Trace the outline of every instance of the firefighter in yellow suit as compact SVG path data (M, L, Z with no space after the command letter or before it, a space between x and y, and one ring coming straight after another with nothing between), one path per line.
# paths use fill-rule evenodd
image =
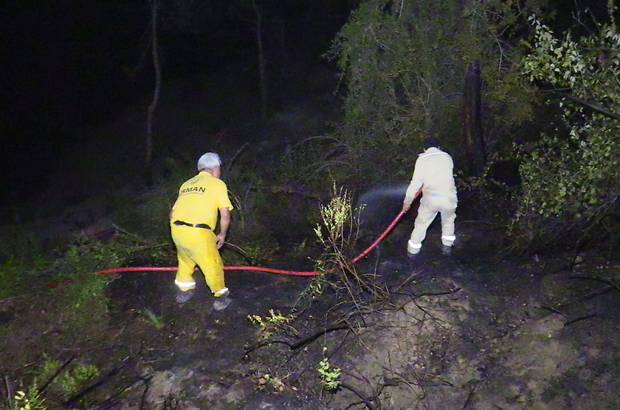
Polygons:
M230 223L230 212L233 208L228 195L226 184L220 179L221 171L221 159L216 153L209 152L201 156L197 164L198 174L180 186L178 197L170 214L171 235L177 249L178 269L175 282L179 289L176 298L177 303L185 303L193 296L196 283L192 277L196 264L200 268L215 298L214 309L224 310L230 302L229 291L225 286L223 264L219 251L224 243ZM219 217L219 232L215 234Z
M455 225L457 202L457 193L453 173L453 161L449 154L440 150L440 142L435 136L424 139L424 152L420 154L416 162L412 179L408 187L403 204L403 212L408 211L412 203L421 190L422 196L414 226L407 248L408 256L415 257L420 251L428 228L439 212L441 216L442 240L442 252L448 256L451 252L451 248L456 240L455 231Z

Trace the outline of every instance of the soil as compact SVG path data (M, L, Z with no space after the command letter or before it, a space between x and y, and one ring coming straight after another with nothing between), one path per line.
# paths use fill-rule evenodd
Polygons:
M300 297L314 281L308 278L236 270L227 273L227 285L232 291L233 303L224 311L213 311L211 295L201 279L194 298L182 306L175 304L173 278L171 273L127 273L111 278L106 290L108 302L103 312L78 329L66 326L61 304L70 284L0 302L1 362L6 398L29 382L33 373L48 360L96 365L100 375L68 393L50 386L45 393L47 408L146 409L207 409L211 410L256 409L371 409L584 410L620 409L620 342L618 338L620 323L619 265L598 259L596 254L514 257L502 254L502 232L482 223L463 220L459 226L460 240L452 255L444 256L439 250L438 226L432 226L421 254L414 260L406 259L403 248L413 221L410 216L399 224L390 237L356 267L359 279L371 279L376 288L355 288L355 281L349 281L349 288L327 287L319 298ZM320 377L318 369L321 360L337 385L333 390L326 386L331 376ZM289 322L267 319L295 313L295 319ZM260 316L263 326L251 322L249 316Z

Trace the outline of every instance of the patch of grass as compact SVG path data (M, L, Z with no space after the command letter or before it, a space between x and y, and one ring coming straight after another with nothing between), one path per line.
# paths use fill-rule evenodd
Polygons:
M23 274L23 267L11 260L9 260L0 265L0 300L21 294L25 287L25 282Z
M141 311L145 316L150 324L157 329L160 329L164 327L164 325L161 318L154 313L154 312L149 309L145 307Z
M341 369L332 365L327 357L325 357L318 363L317 369L322 387L329 391L336 391L340 385L340 381ZM323 347L323 353L325 354L327 348Z
M21 390L16 392L14 399L15 401L12 403L11 410L47 410L47 406L45 404L45 400L46 399L42 398L37 386L33 384L25 391Z
M292 331L296 333L295 329L288 325L294 319L294 315L284 315L279 312L275 312L272 308L269 311L269 316L262 317L259 315L248 315L247 318L256 326L261 330L261 338L267 339L280 330Z

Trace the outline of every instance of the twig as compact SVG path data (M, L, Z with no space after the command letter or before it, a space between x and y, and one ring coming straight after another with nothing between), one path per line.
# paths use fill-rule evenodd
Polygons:
M584 300L588 300L596 296L598 296L606 293L613 289L614 287L610 285L608 285L600 289L593 291L589 293L583 297Z
M148 384L147 382L145 385L145 388L142 395L139 410L143 410L145 405L147 396L150 386L149 382Z
M25 296L23 295L19 295L17 296L12 296L5 299L0 300L0 304L10 303L16 299Z
M49 386L58 375L74 360L75 356L71 356L48 380L44 383L39 391L41 393L43 393Z
M565 317L566 318L568 318L568 315L553 307L549 306L541 305L540 308L543 309L551 311L551 312L559 314Z
M247 358L249 354L258 349L265 346L269 346L273 344L284 344L290 347L292 346L292 343L286 340L282 340L278 339L279 340L269 340L258 343L246 349L243 355L242 354L242 359L246 359Z
M13 395L11 389L10 383L7 375L4 375L4 378L5 386L7 394L7 398L8 408L11 409L13 408Z
M565 323L564 326L567 326L575 323L580 321L592 318L597 317L597 313L596 312L594 313L581 317L571 320Z
M250 353L262 347L267 346L274 344L284 344L289 346L290 350L296 350L307 345L322 336L326 334L334 331L343 330L349 330L352 328L348 325L338 325L321 330L310 336L303 339L296 343L283 339L277 339L267 340L254 345L248 348L243 354L242 358L246 358Z
M103 376L97 381L71 397L64 402L62 406L69 407L74 407L80 399L90 392L98 388L106 383L111 379L126 366L129 360L129 357L127 357L117 366Z
M399 294L404 294L400 292L400 290L412 281L418 278L418 273L420 273L415 271L411 273L409 277L404 280L392 293Z
M376 407L369 401L372 399L369 399L363 396L355 389L351 386L347 384L343 383L340 383L340 386L349 390L359 397L361 400L361 402L365 404L368 409L372 410L376 410ZM356 405L361 403L353 403L347 407L347 409L352 406Z
M341 145L343 145L341 141L333 137L329 136L314 136L303 139L292 146L296 147L307 142L309 142L315 140L332 140L336 142Z
M123 394L133 389L143 383L148 387L149 379L143 376L138 376L138 379L134 381L126 387L118 390L115 394L107 398L94 406L90 407L90 410L108 410L119 404L115 400Z
M348 325L338 325L328 328L324 329L310 336L291 346L291 350L295 350L300 348L314 341L320 337L326 334L334 331L343 330L349 330L352 328Z
M254 263L254 261L249 258L244 250L240 247L230 242L225 242L225 246L228 247L230 247L237 251L237 252L241 254L241 255L250 265Z
M610 285L608 285L593 291L583 296L575 298L572 299L557 305L559 307L558 308L567 306L575 302L579 302L591 299L592 298L606 293L613 289L614 289L614 287Z
M476 383L471 389L465 402L462 408L462 410L467 410L468 407L471 403L474 397L474 395L479 383Z
M226 175L228 175L235 160L245 149L250 144L246 142L233 156L228 162L228 166L226 170Z
M458 292L463 288L458 287L445 291L436 292L428 293L424 293L417 295L413 295L409 293L399 292L393 292L394 294L399 295L404 295L412 297L412 299L405 302L399 306L397 306L397 310L402 310L408 303L414 302L418 299L422 297L429 296L441 296L453 294ZM418 306L416 302L416 306Z
M620 287L614 282L610 280L604 278L593 276L585 275L581 275L575 274L577 275L572 275L568 277L571 279L588 279L592 280L599 281L613 287L614 288L619 291L620 291Z
M589 108L605 116L616 120L620 120L620 114L615 112L611 111L604 107L590 102L583 99L567 93L562 93L555 90L550 91L555 94L573 101L579 104Z

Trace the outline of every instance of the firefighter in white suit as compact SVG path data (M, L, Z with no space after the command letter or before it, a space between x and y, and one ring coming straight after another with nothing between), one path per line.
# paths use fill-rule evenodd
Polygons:
M440 150L440 142L435 136L424 139L424 151L416 161L413 176L407 190L403 204L403 212L408 211L415 198L421 193L422 195L413 231L408 242L407 250L409 257L415 257L420 251L428 228L439 212L441 216L442 235L441 237L443 254L449 254L456 239L455 232L455 225L457 202L457 195L453 172L453 161L449 154Z

